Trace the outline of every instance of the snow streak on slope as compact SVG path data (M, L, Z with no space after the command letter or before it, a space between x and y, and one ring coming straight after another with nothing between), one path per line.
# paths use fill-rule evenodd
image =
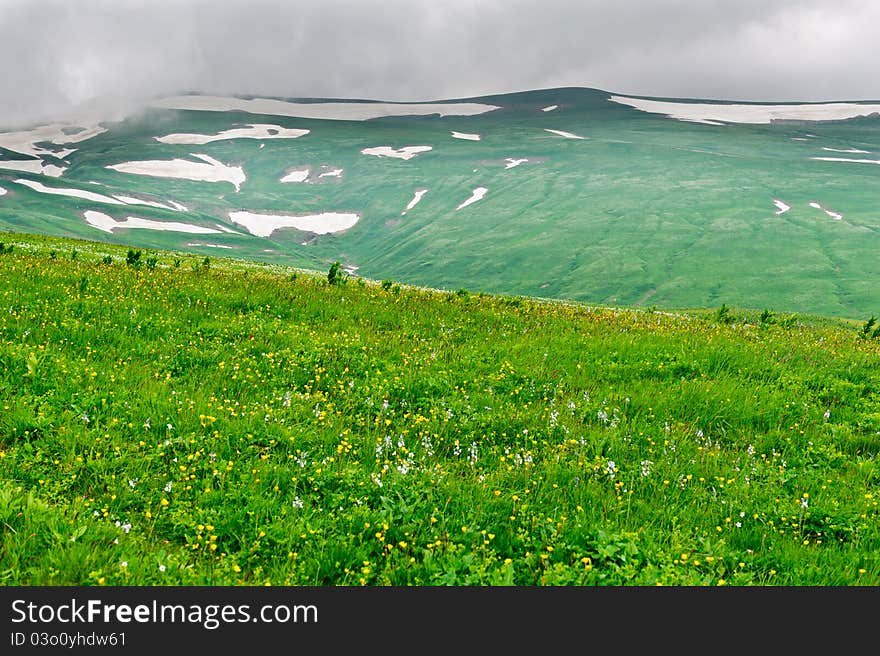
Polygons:
M210 182L228 182L234 185L236 192L240 190L240 186L247 179L241 166L235 167L226 165L207 155L201 154L192 154L193 157L203 160L203 162L194 162L184 159L135 161L106 166L106 168L132 174Z
M559 130L551 129L545 129L545 131L562 136L566 138L573 139L584 139L584 137L568 132Z
M61 177L68 167L62 167L52 164L46 164L43 160L35 159L33 160L0 160L0 169L13 170L32 173L52 177Z
M726 104L707 102L695 103L651 100L614 95L609 98L610 101L631 106L645 112L661 114L680 120L715 125L726 123L769 124L775 121L785 120L804 121L820 121L843 120L856 117L869 116L880 113L880 104L840 103L790 104Z
M459 205L455 210L459 210L472 204L480 200L484 197L488 190L487 188L483 187L479 187L474 189L470 197Z
M310 130L304 129L291 129L269 124L251 124L247 127L230 129L211 135L184 133L177 133L154 138L160 142L170 144L189 144L202 145L216 141L244 138L257 139L293 139L309 134Z
M191 95L160 99L150 103L150 107L174 109L208 111L240 111L266 115L335 120L355 120L359 121L392 116L434 115L447 116L472 116L499 109L498 106L476 103L398 103L376 102L334 102L300 103L274 99L258 98L250 100L230 97Z
M84 213L85 220L90 225L105 232L112 234L114 229L146 229L189 233L196 234L219 234L220 230L184 223L159 221L130 216L122 221L117 221L108 215L100 212L89 210Z
M775 213L778 215L782 214L790 210L792 208L781 200L773 200L774 205L776 206L778 211Z
M234 223L244 226L253 236L268 237L276 230L282 228L294 228L298 230L319 234L326 234L344 231L354 226L360 218L357 213L338 213L334 212L306 215L282 215L244 211L229 212L229 217Z
M423 146L407 146L397 149L390 146L382 146L362 149L361 153L367 155L373 155L379 157L388 157L408 160L414 157L420 153L432 150L431 146L421 145Z
M46 142L59 145L82 142L106 131L106 127L94 126L83 128L69 124L55 123L37 127L30 130L11 132L0 132L0 147L15 152L36 157L51 156L62 158L75 151L71 149L49 149L35 144Z
M404 215L419 203L428 190L427 188L416 190L412 199L410 200L405 209L401 214Z
M870 164L880 164L880 160L864 159L843 158L827 157L813 157L809 159L818 161L841 162L857 163Z

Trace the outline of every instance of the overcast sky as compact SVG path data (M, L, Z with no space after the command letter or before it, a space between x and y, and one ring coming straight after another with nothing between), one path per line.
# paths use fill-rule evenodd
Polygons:
M116 118L149 98L186 92L302 97L366 98L390 100L436 100L560 86L581 86L634 95L774 101L880 100L877 29L880 24L880 0L95 0L0 0L0 125L15 125L62 117L83 103L99 109L104 118Z

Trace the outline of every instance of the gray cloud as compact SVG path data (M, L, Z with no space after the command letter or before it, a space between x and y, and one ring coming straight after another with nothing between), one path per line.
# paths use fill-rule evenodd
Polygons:
M880 24L880 3L871 0L622 0L612 3L594 0L223 0L0 0L0 57L4 63L0 87L0 124L11 125L47 120L90 109L103 118L119 118L149 98L183 92L403 100L435 100L558 86L585 86L638 95L754 100L880 100L880 76L876 76L876 26Z

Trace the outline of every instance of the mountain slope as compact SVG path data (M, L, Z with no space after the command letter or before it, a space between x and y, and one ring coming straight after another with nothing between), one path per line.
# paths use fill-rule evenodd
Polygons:
M716 307L723 304L863 319L880 308L880 262L875 255L880 245L880 121L877 103L812 104L805 106L632 99L598 90L568 88L414 105L315 99L297 101L192 97L162 100L122 122L97 126L63 126L13 138L0 132L1 167L0 228L238 256L323 269L336 259L361 275L449 289L462 288L616 304L667 307ZM177 232L150 221L175 222ZM48 193L50 185L69 195Z

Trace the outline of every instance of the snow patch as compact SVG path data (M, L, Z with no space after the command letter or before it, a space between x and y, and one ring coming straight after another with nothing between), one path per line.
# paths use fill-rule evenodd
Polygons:
M455 210L459 210L480 200L486 195L488 189L484 187L479 187L474 189L470 197L459 205Z
M880 160L864 159L843 158L829 157L813 157L809 159L819 161L842 162L873 164L880 164Z
M30 130L0 133L0 147L15 152L36 157L52 156L62 158L76 151L68 149L59 149L53 150L35 145L44 142L60 145L82 142L106 131L106 127L94 126L79 129L75 133L71 131L79 127L69 124L55 123L36 127Z
M63 188L49 187L40 182L23 179L16 179L15 182L38 192L52 195L56 195L79 198L91 201L115 205L126 205L126 203L119 199L94 192L72 188Z
M841 214L831 211L823 207L817 202L810 202L809 205L814 208L823 211L830 217L835 220L840 220L844 217Z
M452 137L459 139L475 141L480 141L482 137L478 134L464 133L455 131L451 131Z
M551 129L545 129L545 131L562 136L566 138L573 139L584 139L584 137L568 132L559 130Z
M153 207L161 209L167 209L173 211L187 211L186 207L173 201L169 201L169 205L159 202L144 200L139 198L114 194L114 198L128 205L141 205Z
M367 120L384 117L425 115L456 116L469 116L481 114L498 109L498 106L476 103L423 103L347 102L300 103L266 98L245 99L204 95L189 95L160 99L149 103L151 107L159 108L200 111L240 111L256 114L332 120Z
M864 116L869 116L880 113L880 104L838 103L792 104L725 104L705 102L695 103L650 100L614 95L608 99L616 103L623 104L648 113L662 114L680 120L706 124L719 125L718 121L727 123L766 124L782 120L807 121L823 121L842 120Z
M774 214L780 215L788 211L792 208L782 201L776 199L772 201L777 208L778 211Z
M550 112L556 110L558 107L558 105L551 105L541 109L542 112Z
M379 157L390 157L408 160L414 157L420 153L432 150L432 146L420 145L422 146L407 146L397 149L390 146L382 146L362 149L360 152L366 155L371 155Z
M421 200L428 190L427 188L416 190L412 199L410 200L405 209L401 214L404 215L410 210L416 206Z
M229 213L229 218L235 223L241 225L253 235L261 237L268 237L277 229L290 227L301 231L322 234L341 232L354 226L360 218L359 214L353 213L339 213L333 212L310 215L281 215L243 211L234 211Z
M61 177L68 167L62 167L52 164L46 164L41 160L0 160L0 169L14 170L48 176L49 177Z
M280 182L284 183L291 182L304 182L308 179L310 172L310 167L303 167L301 168L293 169L280 179Z
M838 149L826 147L823 147L822 150L832 152L844 153L857 154L869 154L871 151L862 150L853 148L845 149Z
M198 234L215 234L220 232L211 228L182 223L158 221L130 216L122 221L117 221L108 215L97 211L87 210L83 215L88 224L98 229L112 234L115 229L147 229Z
M240 191L240 186L247 179L241 166L229 166L207 155L194 153L190 156L203 160L201 163L183 159L135 161L106 166L106 168L125 173L158 177L173 178L207 182L228 182L234 185L236 192Z
M182 133L171 134L161 137L154 137L157 141L168 144L189 144L202 145L216 141L245 138L256 139L289 139L298 138L311 132L306 129L291 129L269 124L251 124L246 127L229 129L213 135Z
M529 161L527 158L516 159L514 158L506 158L506 164L505 169L513 168Z

